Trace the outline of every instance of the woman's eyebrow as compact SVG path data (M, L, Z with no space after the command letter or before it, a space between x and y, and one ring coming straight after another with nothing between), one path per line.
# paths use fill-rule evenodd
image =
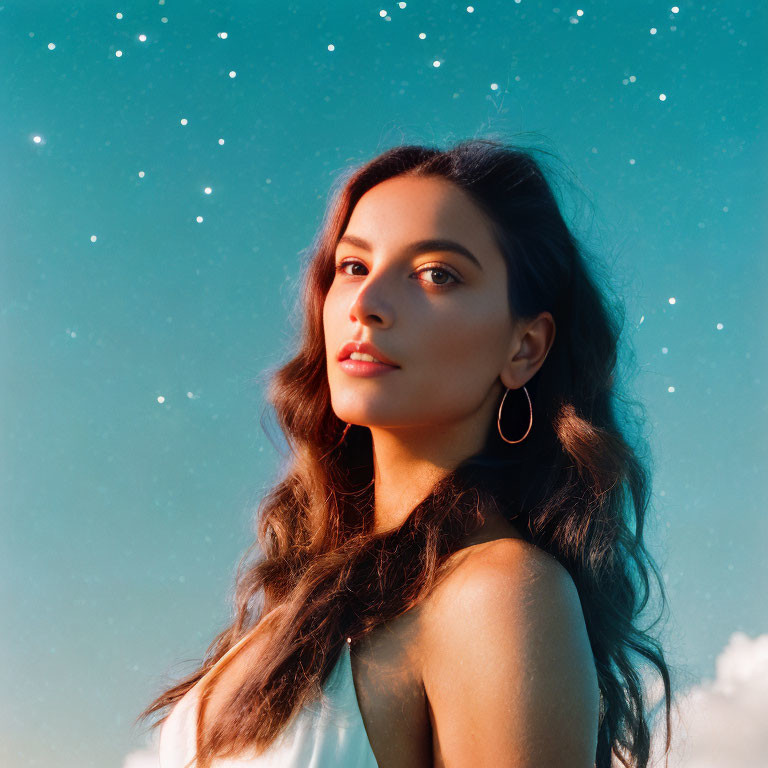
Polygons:
M426 252L439 251L448 251L457 253L465 257L471 261L482 271L482 267L479 261L468 249L459 243L449 239L436 238L417 241L409 245L406 250L415 255ZM372 251L372 247L370 243L364 239L353 235L345 234L339 240L337 245L345 243L355 246L367 251Z

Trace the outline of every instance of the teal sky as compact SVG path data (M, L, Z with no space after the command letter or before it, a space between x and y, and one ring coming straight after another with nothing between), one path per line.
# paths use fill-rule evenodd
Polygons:
M735 631L755 638L768 633L765 478L768 467L768 322L766 68L768 13L763 3L641 3L624 1L563 5L528 0L388 3L120 2L57 3L27 0L0 5L3 77L0 319L2 323L2 597L4 612L0 765L69 768L152 765L134 718L164 684L186 673L229 619L235 566L253 537L252 512L272 480L279 456L259 424L264 402L256 377L284 358L298 319L292 312L304 254L320 224L331 186L344 171L401 142L447 145L463 138L496 136L557 152L594 208L575 215L580 233L606 263L627 305L626 336L640 369L632 391L646 406L655 470L647 542L663 570L671 605L663 641L677 684L688 688L716 675L716 660Z

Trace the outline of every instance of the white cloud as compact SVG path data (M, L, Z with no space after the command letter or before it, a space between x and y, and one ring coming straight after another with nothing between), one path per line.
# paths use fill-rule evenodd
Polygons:
M742 632L734 632L716 661L716 676L675 695L673 688L672 741L669 757L669 768L768 768L768 633L752 638ZM665 735L663 702L654 732L653 758L650 764L657 768L664 766L662 752Z
M142 749L135 750L127 755L123 760L122 768L159 768L158 733L158 729L152 732L151 743Z

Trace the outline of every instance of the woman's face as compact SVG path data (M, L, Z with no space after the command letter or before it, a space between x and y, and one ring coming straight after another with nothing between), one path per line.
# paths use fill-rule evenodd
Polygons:
M484 435L503 388L498 376L519 345L508 303L506 266L481 211L461 189L441 177L398 177L382 182L363 195L352 212L349 224L336 249L337 271L325 301L323 315L329 385L334 412L342 421L370 427L405 428L448 427L471 420ZM369 341L400 367L372 377L354 376L342 367L336 356L345 341ZM456 242L477 261L438 244L423 250L415 247L420 241L439 240Z

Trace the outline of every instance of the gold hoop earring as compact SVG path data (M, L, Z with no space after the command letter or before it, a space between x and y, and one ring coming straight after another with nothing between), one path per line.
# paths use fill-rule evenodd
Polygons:
M503 435L500 424L502 408L507 395L511 390L507 388L500 405L498 414L497 423L498 432L503 440L508 443L513 444L521 442L527 437L532 427L533 421L532 405L530 396L525 386L521 387L525 393L528 400L530 419L529 425L527 430L523 437L518 440L509 440Z

